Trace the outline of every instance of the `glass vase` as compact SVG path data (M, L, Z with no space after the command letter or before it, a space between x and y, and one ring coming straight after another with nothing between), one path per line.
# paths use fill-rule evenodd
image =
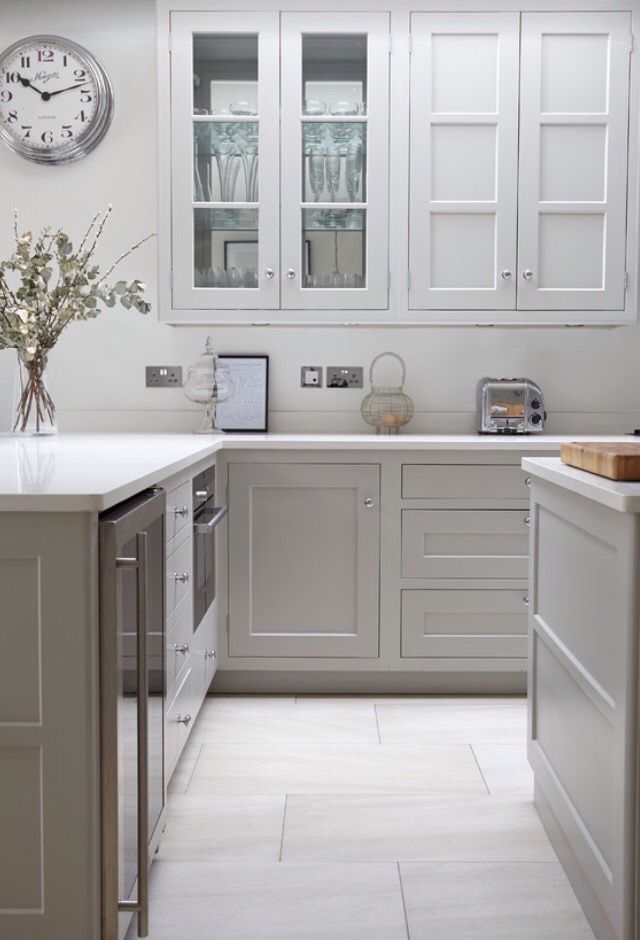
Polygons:
M38 351L30 360L23 351L18 351L18 367L14 405L14 416L13 433L20 436L45 436L57 433L55 406L50 393L47 371L47 351Z

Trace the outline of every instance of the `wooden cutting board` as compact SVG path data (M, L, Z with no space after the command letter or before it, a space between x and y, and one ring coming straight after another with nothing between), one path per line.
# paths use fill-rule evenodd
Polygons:
M640 443L587 443L569 442L561 444L561 459L567 465L617 481L640 481Z

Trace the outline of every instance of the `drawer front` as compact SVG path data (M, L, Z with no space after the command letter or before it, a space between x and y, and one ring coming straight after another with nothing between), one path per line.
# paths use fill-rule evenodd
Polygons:
M192 519L192 485L190 480L180 486L168 492L167 497L166 520L166 539L168 543L190 524Z
M166 612L167 618L171 617L178 606L192 591L193 563L192 537L188 537L167 557L166 594Z
M529 533L527 512L508 510L403 510L402 515L402 577L407 578L465 578L526 579L528 574Z
M187 667L191 650L193 633L193 621L192 606L190 597L185 597L174 612L172 619L168 622L166 648L167 697L170 700L174 691L174 684L181 679L183 671Z
M527 653L527 601L526 590L475 589L471 590L426 589L402 591L402 657L478 658L525 658Z
M167 710L165 725L165 756L166 778L168 782L172 774L188 738L195 717L191 713L193 697L191 668L185 674L174 700ZM191 715L191 720L186 723L182 719L189 717Z
M516 501L527 503L529 499L529 489L525 482L526 475L519 466L477 465L404 465L402 469L402 497L406 499L424 499L457 500L464 499L500 501Z

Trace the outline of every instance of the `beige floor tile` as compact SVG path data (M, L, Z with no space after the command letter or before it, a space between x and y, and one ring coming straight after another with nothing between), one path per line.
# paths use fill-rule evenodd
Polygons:
M424 797L407 794L402 796L317 796L289 795L287 802L282 857L284 861L337 859L341 860L514 861L555 861L555 855L532 804L524 801L495 799L489 796L470 799Z
M177 794L186 792L196 763L199 755L201 745L188 743L185 747L172 776L168 786L168 792Z
M517 797L533 800L533 772L528 762L525 744L473 744L473 750L491 795L502 797Z
M224 697L219 700L215 698L207 702L192 732L191 740L198 743L245 743L340 742L378 743L379 739L374 704L337 701L331 698L295 701L293 697L287 699L266 697L262 699L252 697L245 700Z
M522 697L484 698L436 698L426 701L404 704L376 705L381 741L390 744L407 743L438 744L461 743L522 743L526 741L526 699Z
M189 793L349 793L356 794L379 793L420 793L466 796L487 794L486 788L471 748L465 745L423 747L373 744L299 744L290 745L204 744L189 786Z
M280 854L285 800L285 795L197 795L186 793L169 796L167 824L158 856L162 860L207 861L221 859L268 859L277 863Z
M153 866L151 881L150 940L406 940L407 935L397 866L391 864L331 865L159 862Z
M593 936L559 862L521 864L459 864L409 863L400 865L406 909L411 940L538 940L593 940Z

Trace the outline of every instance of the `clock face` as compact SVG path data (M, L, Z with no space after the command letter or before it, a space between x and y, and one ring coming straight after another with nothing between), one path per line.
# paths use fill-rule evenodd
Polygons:
M56 37L29 37L8 48L0 57L0 135L10 148L23 156L40 163L62 163L77 159L87 154L102 139L111 121L113 107L111 86L102 66L89 52L71 41Z

